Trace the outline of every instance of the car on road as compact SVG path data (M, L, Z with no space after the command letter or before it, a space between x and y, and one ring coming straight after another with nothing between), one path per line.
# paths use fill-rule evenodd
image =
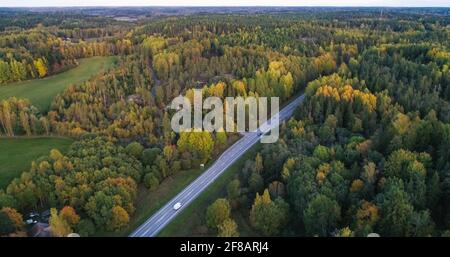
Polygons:
M181 208L182 204L179 202L177 202L173 207L174 210L179 210L177 209Z

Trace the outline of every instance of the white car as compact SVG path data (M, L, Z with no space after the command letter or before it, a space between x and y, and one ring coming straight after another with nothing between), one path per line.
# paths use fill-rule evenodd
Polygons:
M173 207L174 210L179 210L177 209L181 208L182 204L179 202L177 202Z

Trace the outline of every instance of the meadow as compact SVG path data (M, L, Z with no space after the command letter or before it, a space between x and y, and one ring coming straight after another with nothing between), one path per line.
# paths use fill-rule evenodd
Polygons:
M106 70L113 66L113 65L117 57L93 57L89 58L79 59L79 65L67 71L41 79L30 80L12 83L0 86L0 100L6 99L10 97L25 98L29 99L34 106L38 107L41 112L47 112L50 106L52 99L70 85L80 83L88 79L92 76L104 70Z
M22 172L29 169L32 161L44 155L48 155L51 149L57 149L64 153L69 147L73 140L67 138L45 137L30 138L22 137L17 138L0 138L0 189L5 188L14 178L19 177Z

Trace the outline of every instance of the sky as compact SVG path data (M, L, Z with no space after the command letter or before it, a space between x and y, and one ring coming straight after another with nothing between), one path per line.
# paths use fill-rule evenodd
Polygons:
M443 7L450 7L450 0L284 0L280 1L274 0L187 0L101 0L0 0L0 7L28 7L51 6L387 6L410 7L422 7L420 6L434 7L438 6Z

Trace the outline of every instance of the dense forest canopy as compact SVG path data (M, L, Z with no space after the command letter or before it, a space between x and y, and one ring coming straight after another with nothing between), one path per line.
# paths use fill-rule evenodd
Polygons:
M202 89L204 96L216 96L223 99L228 96L278 96L283 104L302 92L307 98L296 111L295 116L281 127L281 139L275 144L264 145L254 160L248 161L227 187L227 193L208 208L204 222L212 233L222 236L237 236L240 228L233 218L236 213L242 214L256 235L337 236L365 236L374 232L386 236L440 236L450 234L450 34L448 9L308 8L284 8L268 11L264 8L251 11L245 8L202 11L202 8L180 10L156 8L149 11L125 8L121 10L92 8L68 13L65 8L52 13L48 10L0 9L0 86L15 87L14 82L42 78L75 67L79 58L113 55L120 57L114 67L78 85L72 85L55 97L48 112L42 112L28 100L15 97L0 101L0 136L67 136L78 139L64 155L56 149L33 162L32 167L0 192L0 219L7 220L36 209L54 208L50 220L54 235L63 236L73 231L88 235L100 230L118 231L126 229L134 213L139 186L144 185L152 193L162 181L180 171L194 169L211 160L239 136L222 132L174 133L169 126L173 111L166 107L179 93L192 98L193 89ZM21 226L11 223L5 234L20 230Z

